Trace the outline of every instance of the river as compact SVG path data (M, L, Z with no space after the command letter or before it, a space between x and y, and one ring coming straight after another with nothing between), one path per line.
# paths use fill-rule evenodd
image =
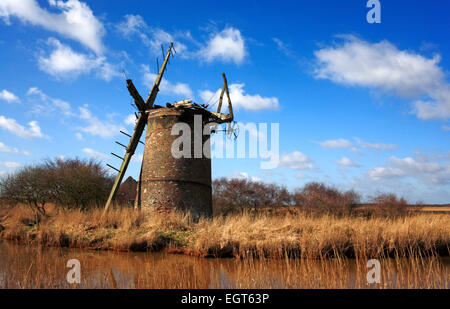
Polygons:
M161 253L140 253L84 250L80 249L53 248L19 245L13 242L0 240L0 288L148 288L152 289L165 288L288 288L450 288L450 258L431 258L387 259L380 260L380 283L368 283L367 274L373 267L367 267L367 259L347 259L313 260L285 259L281 260L265 259L256 260L222 259L208 259L189 256ZM80 283L68 283L66 274L73 268L67 267L68 260L78 259L80 266Z

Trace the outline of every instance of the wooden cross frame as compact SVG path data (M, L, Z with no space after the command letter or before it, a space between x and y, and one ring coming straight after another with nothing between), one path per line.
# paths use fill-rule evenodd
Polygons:
M105 206L104 213L107 211L115 197L116 194L122 181L131 158L134 154L143 132L147 123L147 117L146 110L152 109L159 91L159 87L168 62L173 50L173 43L171 43L157 77L149 94L145 102L140 95L130 79L127 80L127 87L130 94L133 97L135 104L139 111L139 115L136 122L133 134L127 147L126 148L126 152L109 196Z

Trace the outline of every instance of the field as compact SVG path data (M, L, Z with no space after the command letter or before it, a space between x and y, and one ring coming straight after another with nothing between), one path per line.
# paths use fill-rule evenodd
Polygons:
M103 217L100 209L86 211L74 210L65 210L50 207L47 216L41 218L40 222L36 222L34 213L26 206L16 206L12 208L4 207L0 208L0 223L1 237L23 243L30 243L51 246L126 251L141 251L181 253L206 257L258 258L262 257L277 258L294 257L316 259L343 257L381 258L390 257L425 256L435 255L448 256L450 249L450 214L420 212L398 217L378 217L368 218L361 216L338 217L329 215L312 216L301 213L286 213L282 215L272 215L264 213L231 215L193 222L188 216L174 212L166 214L137 212L129 208L115 208Z

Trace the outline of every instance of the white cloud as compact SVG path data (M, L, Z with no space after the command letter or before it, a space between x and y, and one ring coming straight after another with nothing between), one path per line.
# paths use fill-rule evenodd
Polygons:
M294 55L293 51L282 41L279 39L275 37L271 39L275 42L275 43L280 51L284 53L286 56L293 57Z
M231 177L228 178L230 179L234 179L245 180L253 182L261 182L264 180L261 178L253 176L249 176L249 174L245 172L238 172L240 173L235 173L235 175Z
M48 0L49 4L52 8L60 11L60 13L52 13L41 7L36 0L2 0L0 3L0 17L8 24L10 24L10 17L18 17L22 22L43 27L48 30L56 32L63 36L77 41L99 54L104 50L102 42L102 38L105 33L104 25L96 18L88 5L77 0L59 1L61 0Z
M3 89L0 93L0 100L3 100L9 103L19 103L21 102L19 98L14 94L10 92L5 89Z
M72 111L71 106L68 102L58 99L53 98L44 93L43 91L36 87L32 87L28 89L27 95L30 99L37 98L45 105L38 104L33 107L33 112L37 114L37 113L41 113L45 111L47 114L57 110L61 113L66 116L72 116L74 115Z
M321 142L316 142L324 148L352 148L353 144L349 141L341 138L341 139L332 140L328 140Z
M49 56L40 56L38 60L39 69L57 78L66 78L70 77L75 78L82 74L87 74L94 70L99 78L109 81L114 77L121 75L114 67L114 66L106 62L106 58L102 56L97 56L74 52L69 46L60 43L57 39L49 38L47 44L53 48L53 49Z
M391 178L400 177L404 176L404 172L399 169L390 167L376 167L369 170L368 173L371 178L375 180L378 180L386 178L390 179Z
M123 21L116 26L117 30L122 34L125 36L129 36L135 34L140 34L148 27L142 16L138 15L136 15L128 14L124 16L124 21Z
M13 153L17 153L20 151L16 148L12 147L10 147L1 142L0 143L0 151L5 152Z
M238 109L241 108L248 110L265 110L263 109L273 110L278 109L279 105L278 98L274 97L262 97L261 95L257 94L254 95L246 94L244 88L245 84L233 84L229 85L230 98L232 103L233 107ZM210 104L218 102L220 95L221 89L218 89L215 93L208 90L200 91L200 96L205 103ZM223 102L223 107L227 109L227 100L226 95L224 95Z
M0 166L1 165L8 168L17 168L21 166L21 164L17 162L0 162Z
M411 157L399 158L393 156L391 157L387 166L372 168L368 173L371 178L375 180L383 180L400 177L407 177L415 179L421 183L432 184L450 184L450 162L444 155L442 163L438 160L433 160L429 157L416 155L415 159Z
M0 152L15 153L21 153L27 156L31 154L27 151L21 151L18 149L14 147L10 147L1 142L0 143Z
M328 79L340 84L366 87L380 90L386 93L396 95L401 97L414 99L413 106L413 111L420 119L428 119L437 118L446 119L450 117L450 86L445 80L445 75L438 65L440 57L427 58L414 52L400 50L391 43L385 40L378 43L371 43L360 40L352 36L342 36L344 42L340 45L316 50L317 66L314 73L317 78Z
M144 45L150 48L151 52L157 55L161 55L161 45L169 46L169 44L173 42L177 54L184 58L190 57L186 45L178 41L176 37L186 38L186 34L179 33L175 36L159 28L149 28L142 16L129 14L124 16L124 20L116 26L117 30L125 37L129 39L131 36L135 35L139 37Z
M28 128L25 127L21 125L14 119L5 117L0 115L0 127L1 127L21 137L26 138L40 138L47 137L41 132L41 128L39 126L37 121L32 121L28 123Z
M361 167L361 166L358 162L352 161L346 157L344 157L340 160L339 160L335 162L341 166L352 167Z
M130 126L134 126L136 123L136 116L133 114L131 114L127 116L124 121L125 124Z
M83 136L80 132L76 132L78 133L75 133L75 137L79 140L82 141L83 140Z
M188 84L180 83L173 84L166 79L162 79L160 86L161 93L163 93L182 96L187 99L193 98L193 93ZM157 75L150 72L150 69L148 65L142 65L144 73L143 81L144 85L151 89L156 79Z
M398 149L398 146L394 144L387 144L379 143L373 144L365 142L358 138L354 138L357 142L360 147L367 149L373 149L377 150L390 151Z
M131 161L137 163L141 164L143 159L143 154L134 154L131 159Z
M212 34L210 39L206 46L201 50L199 54L202 59L207 62L211 62L215 60L220 60L226 62L233 62L239 65L243 61L247 53L244 40L239 30L232 27L228 27L221 31L222 32Z
M282 155L280 159L279 164L281 167L293 169L298 170L309 170L314 168L314 166L312 162L307 156L302 153L298 151L294 151L294 152Z
M450 126L443 125L442 127L441 127L443 131L450 131Z
M85 106L86 107L79 107L80 115L81 119L87 122L87 126L78 128L82 131L90 134L95 136L99 136L103 138L109 138L114 136L118 134L120 130L125 131L124 126L117 125L111 122L103 121L92 115L89 109Z
M83 148L82 151L87 154L91 157L93 158L105 160L109 160L109 156L103 153L97 151L90 148Z

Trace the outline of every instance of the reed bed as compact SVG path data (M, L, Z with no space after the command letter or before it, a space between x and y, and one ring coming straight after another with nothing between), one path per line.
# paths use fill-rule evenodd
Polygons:
M96 209L87 211L67 210L49 207L48 215L36 222L34 213L25 206L16 206L11 208L0 207L0 236L5 239L15 240L24 243L52 246L127 251L166 251L210 257L261 258L306 258L313 259L350 257L355 258L421 257L430 256L448 256L450 252L450 215L419 213L393 218L335 217L330 215L312 216L300 213L273 216L265 214L240 214L193 222L189 216L174 212L170 213L140 212L127 208L112 209L106 216L102 216L102 210Z

